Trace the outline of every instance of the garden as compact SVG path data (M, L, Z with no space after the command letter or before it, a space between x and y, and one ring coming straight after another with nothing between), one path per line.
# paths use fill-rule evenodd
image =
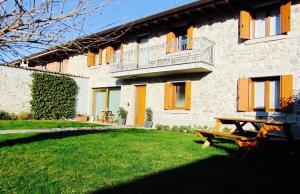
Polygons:
M299 160L296 155L292 155L283 151L283 146L267 152L256 151L248 153L247 157L243 159L236 145L230 140L218 140L215 146L204 149L200 148L203 140L198 138L193 134L188 133L154 130L132 129L119 129L109 130L97 131L90 130L35 134L13 134L0 136L0 193L124 193L128 194L141 193L170 193L174 194L179 193L250 193L292 193L299 188L298 180L292 177L299 174Z

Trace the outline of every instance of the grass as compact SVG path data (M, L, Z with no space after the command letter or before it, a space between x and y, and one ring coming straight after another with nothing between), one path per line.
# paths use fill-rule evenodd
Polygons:
M0 193L124 193L128 194L141 193L170 193L174 194L179 193L209 193L292 193L290 189L300 189L296 178L292 180L292 174L299 174L299 161L290 156L273 158L264 154L258 158L242 160L234 143L226 140L217 142L215 146L205 149L201 149L199 138L194 135L176 132L132 129L119 129L103 131L91 131L61 132L45 134L0 135Z
M83 123L71 121L53 120L0 120L0 130L20 129L27 129L46 128L57 128L76 127L94 127L101 126L100 124L92 123Z

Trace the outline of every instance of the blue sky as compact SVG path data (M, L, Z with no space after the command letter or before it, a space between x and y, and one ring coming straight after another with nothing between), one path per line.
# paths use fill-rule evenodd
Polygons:
M86 22L85 31L88 34L102 30L105 27L110 24L114 24L108 27L111 27L128 22L134 20L138 19L163 11L185 4L193 2L193 0L116 0L115 2L100 13L95 15Z

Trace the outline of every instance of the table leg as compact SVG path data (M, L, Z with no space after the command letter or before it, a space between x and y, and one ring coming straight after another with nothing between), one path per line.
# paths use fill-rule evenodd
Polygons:
M247 124L247 122L243 122L241 125L239 122L235 122L236 130L242 134L244 134L243 126Z
M220 132L221 126L222 126L222 122L218 119L216 121L215 127L211 130L214 132Z
M206 140L202 146L202 148L206 148L213 144L213 140L214 136L208 136L206 139Z
M256 123L252 122L251 123L253 127L254 125L254 127L258 132L260 129L257 125Z

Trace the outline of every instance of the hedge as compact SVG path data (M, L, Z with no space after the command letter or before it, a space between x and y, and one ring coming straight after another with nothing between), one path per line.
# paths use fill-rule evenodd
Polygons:
M34 72L32 75L33 79L31 89L32 96L31 105L31 111L35 119L53 119L70 118L74 118L76 113L76 100L78 88L76 82L72 78L64 76L60 76L47 73L40 73Z

